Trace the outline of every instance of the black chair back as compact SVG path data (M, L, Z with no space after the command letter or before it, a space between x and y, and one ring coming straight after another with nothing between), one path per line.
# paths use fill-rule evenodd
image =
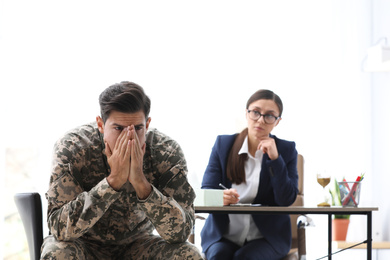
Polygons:
M29 248L30 258L32 260L36 260L40 259L40 251L43 240L42 214L42 206L40 194L35 192L29 193L19 193L15 194L14 199L16 205L24 226L24 228L27 238Z

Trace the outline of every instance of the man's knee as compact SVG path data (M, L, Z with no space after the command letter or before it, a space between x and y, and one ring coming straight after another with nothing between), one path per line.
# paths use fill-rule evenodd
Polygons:
M162 260L166 259L179 260L202 260L203 258L199 250L195 245L188 242L173 244L168 243L160 237L156 236L150 236L152 237L141 238L130 247L128 249L126 257L123 257L123 259L157 259Z
M85 253L81 242L77 240L68 242L56 240L53 236L48 236L50 237L45 238L44 242L42 246L41 255L41 259L70 259L85 260Z
M190 243L186 242L179 244L174 245L176 246L177 245L177 248L173 250L173 258L171 259L181 259L196 260L203 259L202 255L199 249L194 245Z

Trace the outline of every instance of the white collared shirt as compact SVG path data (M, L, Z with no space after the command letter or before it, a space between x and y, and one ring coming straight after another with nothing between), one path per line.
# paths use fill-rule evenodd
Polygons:
M238 185L234 184L233 183L232 188L236 189L240 197L240 203L252 203L256 197L259 187L260 181L261 161L262 163L263 153L260 151L256 151L254 158L249 152L248 141L248 137L246 137L240 150L238 154L247 153L248 155L248 159L245 163L245 176L246 182ZM255 224L253 219L250 214L229 214L229 223L228 232L224 236L224 237L237 244L241 246L246 242L244 241L249 241L263 237Z

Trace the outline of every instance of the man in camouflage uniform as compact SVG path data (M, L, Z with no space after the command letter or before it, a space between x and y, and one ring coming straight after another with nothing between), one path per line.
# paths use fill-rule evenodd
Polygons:
M50 187L46 195L48 202L48 224L50 235L44 239L41 259L202 259L198 249L186 241L191 231L194 221L194 211L193 202L195 194L186 177L187 169L185 158L178 143L155 129L148 129L151 120L148 116L150 109L150 101L140 86L130 82L121 82L106 89L99 97L101 116L96 117L96 123L84 125L69 132L57 142L54 149L53 168L50 180ZM160 236L151 234L155 228Z

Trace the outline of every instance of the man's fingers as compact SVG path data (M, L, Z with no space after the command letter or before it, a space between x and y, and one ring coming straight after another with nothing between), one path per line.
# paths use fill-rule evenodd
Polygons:
M131 141L129 137L130 136L130 132L127 127L124 131L126 132L124 136L122 137L121 142L119 153L123 155L124 159L127 159L129 157L130 149L131 144L130 143Z
M130 141L131 139L133 144L132 147L132 156L136 156L140 154L142 150L143 151L144 151L144 147L140 147L140 142L137 134L136 131L132 125L132 130L130 132ZM143 154L142 155L143 157Z
M119 148L119 152L125 159L127 156L127 150L130 149L130 138L131 132L129 126L122 131L123 135L121 136L120 137L120 141L118 136L119 143L118 150Z
M138 158L142 158L144 153L141 152L144 150L144 149L140 147L140 145L138 137L135 132L134 134L134 138L135 139L131 140L131 157L138 159Z
M105 149L106 155L109 159L110 156L111 158L112 152L110 148L108 143L106 141L105 143Z
M131 142L133 141L129 140L126 142L127 144L124 156L126 160L128 158L130 161L131 153L131 149L132 151L131 146L132 148Z
M118 150L118 149L120 150L123 146L124 139L125 139L128 134L128 129L126 128L122 130L117 139L115 143L114 150Z

